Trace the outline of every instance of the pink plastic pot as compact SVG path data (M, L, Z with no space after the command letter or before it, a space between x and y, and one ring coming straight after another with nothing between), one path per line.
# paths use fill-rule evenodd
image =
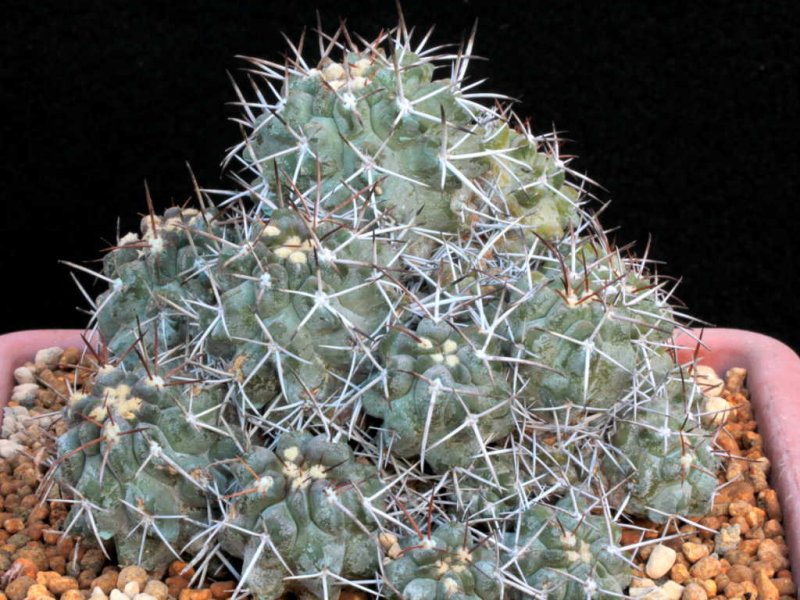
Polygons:
M783 509L785 533L791 553L792 569L796 583L800 584L800 434L794 430L800 428L800 358L792 349L775 339L756 333L731 329L707 329L702 332L703 347L699 351L701 362L714 368L722 375L731 367L745 367L749 373L747 383L765 443L765 451L772 464L772 482L778 493ZM78 330L32 330L0 335L0 408L7 403L13 384L13 370L31 358L39 348L55 346L84 346ZM683 362L690 359L696 345L695 340L687 335L678 335L677 343L688 348L677 357Z
M713 367L722 377L728 368L743 367L748 371L747 385L758 423L759 433L763 436L765 453L771 462L771 483L778 493L783 512L785 535L790 551L793 579L800 587L800 430L800 358L792 349L775 339L761 334L735 329L707 329L694 333L702 338L703 343L698 352L701 363ZM679 345L691 348L679 353L678 359L682 362L690 360L697 342L687 335L679 335L676 340Z

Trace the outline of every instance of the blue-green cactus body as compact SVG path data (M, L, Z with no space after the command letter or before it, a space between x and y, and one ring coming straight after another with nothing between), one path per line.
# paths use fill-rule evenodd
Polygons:
M223 471L213 466L215 460L234 457L240 435L234 428L221 426L216 410L222 397L219 387L191 385L169 386L155 376L125 372L122 368L103 367L95 378L91 394L75 394L67 410L69 429L56 442L61 459L56 475L61 484L78 492L95 510L91 520L86 506L76 502L72 512L78 526L88 533L97 532L102 539L113 539L121 562L137 562L152 568L180 551L202 527L216 490L226 486L226 477Z
M569 497L565 497L554 506L538 505L524 511L519 515L515 533L507 533L506 546L511 549L504 559L511 562L510 572L527 583L532 589L543 594L550 600L578 600L584 598L600 598L609 599L623 595L631 576L630 566L623 558L619 548L620 528L603 517L590 514L583 502L576 503ZM528 597L520 591L518 597Z
M693 416L698 410L691 405L698 401L698 395L690 383L673 380L658 389L644 401L624 413L621 417L612 440L620 455L612 465L610 459L605 469L612 484L624 482L620 492L629 495L628 510L657 522L664 522L673 515L702 516L709 512L718 483L716 474L719 462L713 452L712 435L702 427L697 417Z
M327 442L323 437L304 434L283 434L274 452L257 447L243 457L241 465L233 465L238 490L232 494L232 526L225 534L226 549L243 559L248 571L247 582L258 597L264 600L276 600L289 591L312 593L322 597L324 587L335 583L335 578L325 581L323 576L293 580L288 575L312 575L326 570L340 577L368 577L378 568L376 532L380 524L377 515L366 507L382 508L381 482L374 467L357 461L347 444ZM338 586L328 592L330 598L338 598ZM265 548L261 533L271 542Z
M419 600L501 600L502 584L494 552L480 544L463 523L444 523L435 528L430 536L422 538L410 536L398 543L399 552L385 560L384 569L386 580L385 597L392 599Z
M518 281L509 301L520 303L510 318L515 344L510 350L518 355L521 362L518 374L527 384L521 390L522 400L541 418L549 420L573 420L585 412L605 411L629 397L643 366L656 379L663 380L673 361L664 347L673 327L672 309L656 294L648 277L633 270L615 254L606 255L595 246L595 241L590 238L578 243L564 245L561 249L551 248L553 254L539 265L540 270L530 272Z
M512 426L507 388L501 371L495 372L488 362L477 357L484 344L479 335L471 330L455 330L448 324L422 320L414 333L405 331L394 333L385 338L383 355L388 358L386 388L387 396L381 386L376 386L364 397L364 406L367 413L383 419L383 429L393 453L405 457L422 456L437 471L468 464L481 455L486 444L508 435Z

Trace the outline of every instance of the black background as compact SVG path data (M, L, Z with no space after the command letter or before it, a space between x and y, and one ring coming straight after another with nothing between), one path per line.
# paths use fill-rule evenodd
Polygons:
M797 110L798 16L793 2L729 1L712 3L439 1L411 2L403 3L407 21L422 31L435 24L434 43L459 42L479 19L476 53L492 60L473 64L472 78L490 77L483 87L521 99L516 112L531 117L535 132L557 129L572 141L562 151L579 157L572 165L603 185L598 197L613 201L603 220L606 227L619 226L618 242L638 241L640 251L652 233L652 256L666 262L660 272L684 279L678 293L694 315L716 325L759 330L800 347L799 308L792 290L797 286L798 210ZM2 235L0 332L27 328L83 326L87 317L74 308L85 305L60 260L95 260L114 237L117 217L124 232L138 227L138 214L145 210L143 182L146 178L158 209L189 198L191 191L187 160L203 186L216 188L224 183L219 164L226 148L237 142L238 129L227 120L238 113L226 71L243 80L237 53L279 59L286 48L281 31L296 41L304 25L314 27L317 7L327 30L334 30L340 16L366 38L396 21L393 1L332 2L325 0L234 2L39 1L6 3L0 22L0 91Z

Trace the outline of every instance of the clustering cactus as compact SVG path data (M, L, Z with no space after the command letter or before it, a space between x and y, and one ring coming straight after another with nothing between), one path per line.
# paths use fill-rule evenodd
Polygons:
M326 582L315 579L285 580L285 568L298 575L307 575L326 570L336 577L368 577L377 569L378 557L375 541L381 518L382 484L373 465L357 463L348 444L328 442L325 437L291 433L281 436L274 452L261 447L255 448L242 459L241 465L233 464L238 491L231 493L231 526L224 536L226 550L243 558L250 567L248 581L263 596L280 597L286 590L297 589L322 594ZM265 535L252 535L260 526Z
M589 514L590 506L568 494L553 506L538 505L519 513L514 533L507 534L508 557L514 572L532 588L541 591L550 599L563 600L574 598L611 598L623 596L630 577L630 567L618 548L620 528L605 517Z
M462 600L499 600L501 596L501 578L496 557L492 549L480 543L465 524L444 522L428 535L413 534L399 543L393 535L384 536L382 540L387 548L387 555L384 566L386 597L394 599L419 600L448 600L453 597Z
M299 52L284 64L253 60L275 100L241 98L245 138L226 157L237 187L229 192L197 190L198 208L175 208L143 218L141 235L127 234L107 254L98 278L109 285L96 301L93 320L111 364L98 367L92 389L66 407L69 430L60 440L54 475L76 495L71 522L113 545L120 561L153 564L171 553L189 556L200 578L228 568L256 598L336 598L348 584L385 598L469 600L608 597L624 594L628 568L619 533L636 516L661 522L704 514L716 489L710 431L701 423L698 389L671 357L671 336L680 314L669 302L671 291L638 260L615 247L587 208L580 181L561 158L555 136L535 136L496 95L476 94L466 76L473 40L451 54L415 42L402 24L372 41L355 44L345 29L320 37L322 56L312 67Z
M181 551L206 524L212 498L226 487L226 474L215 466L215 461L241 449L242 435L234 426L226 425L218 413L222 400L222 386L166 380L154 372L141 374L129 373L122 368L105 365L98 369L89 393L74 393L65 411L70 428L57 442L60 458L59 481L78 496L71 524L103 539L113 539L119 559L153 568Z

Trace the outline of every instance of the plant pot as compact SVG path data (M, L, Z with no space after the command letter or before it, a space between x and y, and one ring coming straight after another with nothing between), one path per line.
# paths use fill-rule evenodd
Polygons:
M784 516L784 526L795 582L800 586L800 434L794 432L794 427L800 428L800 357L786 345L765 335L734 329L707 329L693 332L702 337L703 345L699 349L698 355L702 363L712 367L722 375L730 367L744 367L748 372L747 384L765 446L765 451L772 464L772 482L779 496ZM13 369L32 359L37 349L54 346L84 346L80 330L29 330L0 336L0 408L6 404L13 386ZM682 363L690 360L697 344L688 334L679 334L676 339L678 345L686 348L678 352L678 358ZM0 409L0 426L3 415Z
M722 377L729 367L742 367L747 369L747 387L758 425L758 429L764 441L764 451L771 464L771 482L778 495L782 509L786 542L789 548L793 579L800 586L800 433L793 430L800 427L800 358L790 347L775 339L758 333L733 329L695 330L694 334L701 337L703 343L698 352L700 363L714 368ZM678 353L678 360L682 362L690 360L697 345L696 341L685 333L676 337L677 345L687 347Z

